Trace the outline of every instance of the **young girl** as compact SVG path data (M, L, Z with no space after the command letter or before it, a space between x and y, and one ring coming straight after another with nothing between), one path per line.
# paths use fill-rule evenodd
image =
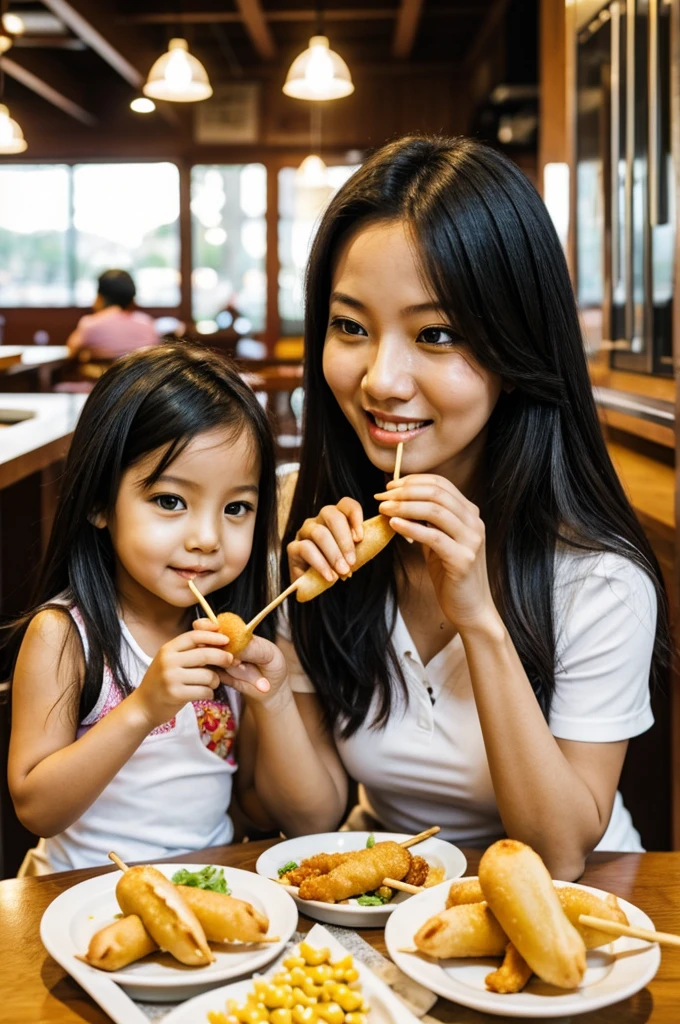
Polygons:
M445 839L483 847L505 833L537 848L557 878L575 878L592 848L640 849L639 838L616 790L629 739L650 727L649 669L660 670L668 641L665 597L657 563L614 472L599 428L570 281L560 245L543 203L522 173L502 155L468 139L407 138L390 144L370 158L334 197L321 223L310 258L306 302L306 423L299 476L285 540L291 577L313 565L330 580L351 570L363 518L383 512L398 538L370 563L308 604L289 603L291 680L278 690L276 720L267 706L257 708L259 793L286 832L324 831L340 824L351 776L360 782L363 818L389 830L413 832L438 823ZM401 481L389 485L398 441L405 441ZM295 760L285 759L285 746L295 745Z
M265 697L271 687L251 665L252 682L222 686L232 662L227 639L213 630L191 629L196 610L187 582L192 578L217 611L233 609L247 620L269 601L269 554L275 513L274 452L266 417L253 393L219 357L184 344L150 349L119 361L99 380L84 408L71 445L35 609L16 628L22 639L13 678L13 709L8 780L18 816L31 831L45 837L48 870L103 865L111 848L129 860L147 860L231 841L233 830L228 814L240 711L237 688ZM255 658L268 665L275 684L286 665L272 643L260 637L251 647Z

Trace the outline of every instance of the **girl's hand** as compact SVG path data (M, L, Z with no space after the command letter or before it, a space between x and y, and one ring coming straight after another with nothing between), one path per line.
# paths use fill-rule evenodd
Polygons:
M288 546L287 551L292 583L310 568L315 568L328 582L335 582L339 576L347 576L352 570L355 560L355 545L363 539L363 511L361 505L355 500L345 496L337 505L324 506L316 517L305 520L296 537Z
M451 483L442 477L430 474L412 474L396 482L390 481L385 492L374 495L380 502L379 511L390 518L390 524L396 533L423 545L426 562L442 612L460 632L498 616L492 599L487 570L485 544L485 528L478 509Z
M287 667L284 656L277 646L263 637L254 636L252 641L238 656L225 671L220 673L221 681L237 690L247 698L255 700L262 704L273 705L281 699L289 696L289 689L287 685ZM200 632L217 630L217 626L208 619L198 619L193 624L193 628Z
M205 630L193 630L180 635L160 648L136 690L128 698L140 706L151 730L173 718L186 703L196 700L211 700L221 680L219 671L226 671L233 663L233 657L225 648L228 642L222 634Z

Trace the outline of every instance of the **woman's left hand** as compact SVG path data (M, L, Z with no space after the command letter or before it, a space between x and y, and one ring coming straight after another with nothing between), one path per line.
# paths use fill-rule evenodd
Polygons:
M451 483L442 477L430 474L415 474L388 483L386 491L375 496L380 502L379 511L390 519L390 524L397 534L422 544L428 569L443 613L459 631L481 625L492 617L497 618L498 614L492 599L486 564L485 529L478 507L471 502Z

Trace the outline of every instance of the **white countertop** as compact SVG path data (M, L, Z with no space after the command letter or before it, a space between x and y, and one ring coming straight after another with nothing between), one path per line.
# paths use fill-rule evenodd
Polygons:
M34 412L33 417L21 422L0 428L0 470L3 476L20 479L23 474L19 472L20 467L15 467L16 473L11 472L13 463L71 435L87 397L83 394L22 393L0 394L0 409L22 410Z
M67 359L71 357L67 346L0 346L0 357L4 356L21 355L21 366L39 366Z

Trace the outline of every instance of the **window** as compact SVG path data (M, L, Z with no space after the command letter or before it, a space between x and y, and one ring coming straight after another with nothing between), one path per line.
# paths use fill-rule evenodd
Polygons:
M75 305L91 306L96 293L96 278L105 270L112 268L126 269L134 277L137 290L136 300L141 306L176 307L180 300L179 255L179 171L172 163L137 163L133 164L84 164L73 167L73 219L75 231Z
M254 163L244 165L196 166L192 168L191 182L192 254L192 311L200 333L208 334L233 327L240 336L263 331L265 326L266 298L266 168L261 164Z
M326 167L325 183L317 184L307 183L294 167L283 168L279 173L279 210L278 239L280 270L279 275L279 310L282 337L303 334L303 295L304 271L315 231L321 215L327 204L338 189L357 170L357 166L341 165Z
M0 306L91 306L96 290L96 278L107 268L127 269L136 281L138 303L143 306L177 307L180 297L179 262L179 174L176 166L169 163L137 163L133 164L17 165L0 169Z
M70 169L62 165L16 165L0 168L0 307L23 307L68 306L72 304L72 294L68 242L70 198Z

